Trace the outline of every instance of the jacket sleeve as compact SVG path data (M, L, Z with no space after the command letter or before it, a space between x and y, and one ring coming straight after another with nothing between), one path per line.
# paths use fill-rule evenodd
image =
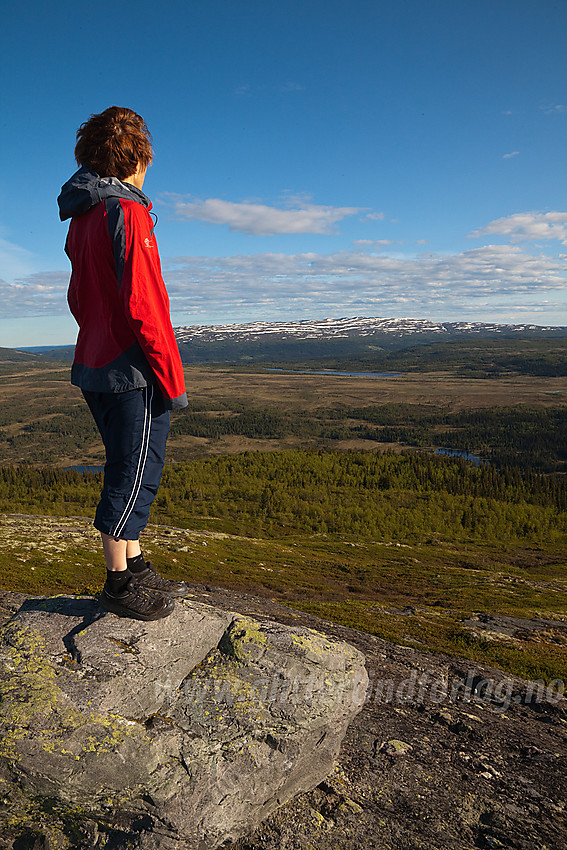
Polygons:
M120 200L124 216L123 246L123 262L119 281L121 298L127 320L139 343L145 356L153 371L169 409L176 409L188 406L184 376L179 350L170 319L169 300L162 276L160 260L153 232L153 222L147 209L137 202Z
M79 312L75 281L72 272L67 294L67 300L70 312L78 323ZM68 237L67 237L64 250L68 257L70 257L68 246Z

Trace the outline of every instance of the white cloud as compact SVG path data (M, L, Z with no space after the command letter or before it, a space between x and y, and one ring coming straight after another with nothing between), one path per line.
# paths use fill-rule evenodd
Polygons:
M491 235L500 235L509 237L512 242L517 242L531 240L558 240L567 245L567 212L552 211L547 213L530 212L524 213L519 213L492 221L487 225L469 234L469 238Z
M377 250L382 250L390 246L403 244L403 241L399 240L380 239L378 240L364 239L360 239L353 242L354 245L359 246L364 246L371 247Z
M239 84L234 90L234 94L240 97L251 97L252 95L251 88L250 84Z
M7 278L13 278L17 276L30 274L33 270L33 255L27 250L5 239L0 237L0 273Z
M205 200L194 199L168 193L161 196L160 201L173 207L174 217L182 219L195 219L211 223L228 225L231 230L257 236L266 236L280 234L330 234L334 232L333 225L344 218L359 212L361 208L323 206L305 202L299 207L294 209L273 207L261 204L246 202L237 203L214 198Z
M540 107L541 110L546 114L559 114L567 112L567 105L561 104L547 104Z
M520 152L518 151L514 151L503 155L502 159L509 159L518 156Z
M373 220L382 220L386 217L384 212L371 212L366 215L366 219Z
M277 90L283 93L291 93L303 91L306 89L305 85L293 81L289 81L279 86Z
M39 272L10 282L0 280L0 318L15 318L25 316L40 316L63 315L67 313L66 293L69 281L69 272Z
M283 83L271 86L261 85L253 87L247 83L237 85L233 90L235 95L241 97L252 97L258 93L277 93L288 94L306 91L306 85L292 80L288 80Z

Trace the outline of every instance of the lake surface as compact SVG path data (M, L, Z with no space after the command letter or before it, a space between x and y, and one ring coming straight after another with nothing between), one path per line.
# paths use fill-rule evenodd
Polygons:
M104 471L104 466L75 465L63 468L66 470L73 470L77 471L82 474L85 473L98 473Z
M333 370L300 370L269 367L266 371L274 371L292 374L296 374L337 376L360 377L380 378L401 376L404 373L394 372L353 372Z
M436 455L437 454L460 457L472 461L474 465L479 466L480 464L487 465L489 462L483 459L478 456L466 451L462 450L446 449L440 448L435 451Z

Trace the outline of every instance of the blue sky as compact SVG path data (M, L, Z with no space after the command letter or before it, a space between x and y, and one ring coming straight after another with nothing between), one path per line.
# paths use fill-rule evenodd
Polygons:
M56 199L60 187L76 168L73 153L76 128L91 114L114 104L130 106L144 116L154 137L155 157L144 187L160 219L156 232L175 325L350 316L406 317L567 325L567 3L563 0L303 0L186 0L182 2L31 2L9 5L3 10L0 206L0 346L72 343L77 332L64 300L70 269L63 248L67 226L58 221Z

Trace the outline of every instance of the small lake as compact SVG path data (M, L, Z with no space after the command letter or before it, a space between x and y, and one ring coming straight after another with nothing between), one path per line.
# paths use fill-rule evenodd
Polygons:
M323 375L324 376L336 376L374 378L399 377L404 373L396 372L354 372L334 370L301 370L267 367L265 371L280 372L290 374Z
M75 465L63 468L66 470L73 470L78 472L82 474L87 473L98 473L104 471L104 466Z
M435 450L435 454L439 454L449 456L460 457L473 462L475 466L479 466L481 464L488 465L488 461L482 459L478 456L469 452L462 450L446 449L440 448Z

